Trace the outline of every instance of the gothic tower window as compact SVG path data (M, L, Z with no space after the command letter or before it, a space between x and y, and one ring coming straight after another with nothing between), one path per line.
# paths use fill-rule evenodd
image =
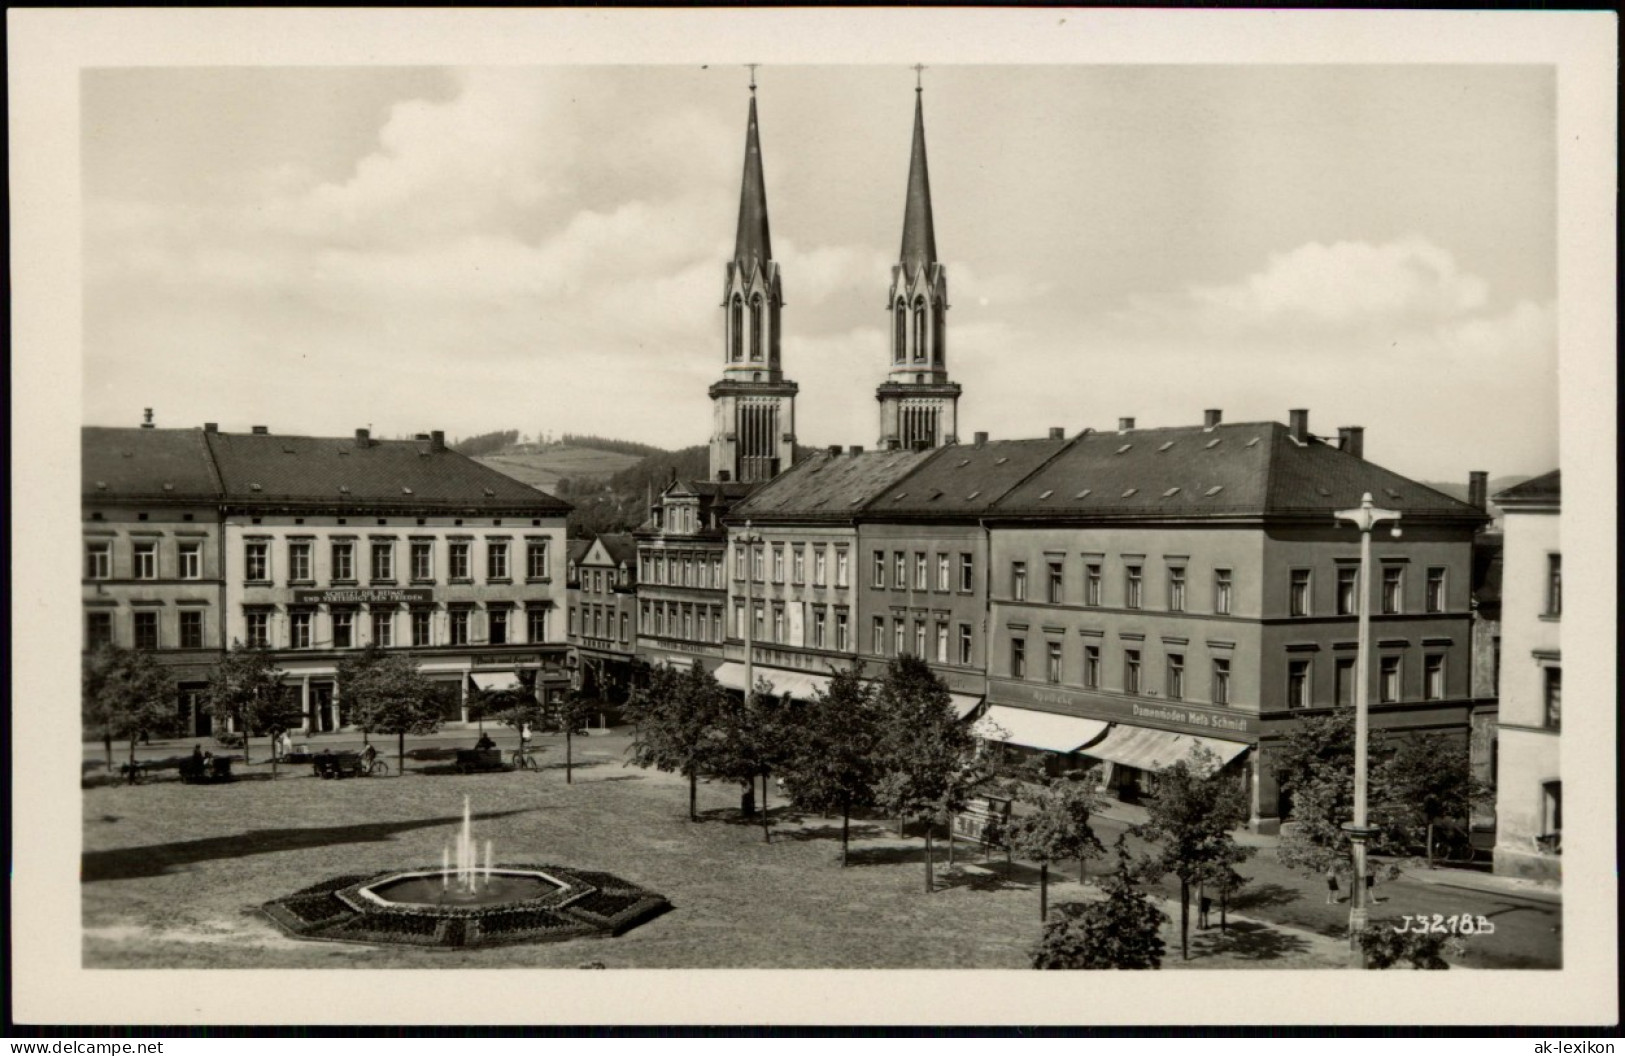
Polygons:
M751 348L750 357L753 362L760 362L762 358L762 337L764 326L764 318L762 298L760 294L755 294L751 302Z
M923 297L917 297L914 303L914 359L921 362L925 359L928 340L925 303Z
M743 304L741 296L737 294L732 298L729 325L730 360L735 362L742 361Z
M895 307L895 334L894 363L904 363L906 359L907 327L906 303L899 297Z
M943 324L942 307L940 303L933 305L932 316L932 329L933 333L932 350L932 361L934 365L941 366L945 360L945 332Z

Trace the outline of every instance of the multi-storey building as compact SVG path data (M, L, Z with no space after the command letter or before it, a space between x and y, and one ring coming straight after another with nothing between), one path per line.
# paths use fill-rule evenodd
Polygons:
M201 430L155 429L149 424L141 428L86 427L82 432L82 502L84 557L82 596L86 650L108 643L152 651L171 678L179 728L189 735L208 733L211 720L202 702L209 672L226 643L225 612L226 556L222 550L219 483Z
M195 733L209 728L198 707L209 663L234 642L267 647L297 693L308 730L327 731L349 724L335 684L338 661L368 644L407 651L439 688L445 719L463 721L468 688L533 684L544 696L567 685L565 633L558 613L564 599L564 520L568 505L447 449L439 432L411 441L379 441L360 429L352 439L275 436L262 426L245 435L220 432L211 424L200 430L84 430L87 543L87 630L94 640L108 632L179 666L177 708ZM103 599L104 584L119 583L121 595L110 607ZM118 493L117 514L96 497Z
M728 604L726 573L726 532L719 518L750 491L753 485L730 482L672 480L652 507L649 520L634 533L639 561L637 628L639 655L645 662L686 667L697 660L712 671L723 662Z
M777 692L808 696L825 683L832 666L849 667L856 661L862 590L857 524L863 508L932 456L926 451L863 452L857 448L845 456L836 447L806 459L735 506L726 518L730 556L726 663L715 671L722 684L745 690L744 657L748 632L755 677L769 679Z
M636 647L636 619L637 551L631 534L605 533L591 540L571 540L571 574L569 586L569 640L575 647L582 688L602 698L621 700L631 681ZM586 543L578 555L575 551L577 543Z
M860 581L857 650L867 672L876 676L888 660L906 654L924 658L954 694L958 710L964 715L981 703L986 691L990 563L986 517L995 502L1024 477L1058 454L1067 444L1057 428L1048 439L988 442L985 433L978 433L972 445L958 446L922 463L899 484L874 498L864 507L857 527Z
M1255 825L1270 826L1283 812L1270 752L1297 719L1353 703L1358 592L1368 590L1373 603L1373 728L1466 736L1475 701L1470 686L1472 535L1487 519L1481 511L1363 460L1360 432L1346 429L1335 446L1309 434L1307 411L1292 411L1290 423L1224 423L1210 410L1205 426L1138 430L1127 420L1116 433L1086 433L998 502L992 512L989 699L993 704L1085 719L1068 737L1081 738L1071 750L1104 763L1109 785L1130 794L1200 744L1246 777ZM1359 503L1365 492L1402 513L1403 536L1373 538L1373 583L1359 582L1359 533L1334 515Z
M1494 863L1495 872L1553 880L1560 876L1562 805L1560 750L1562 666L1560 624L1562 613L1562 576L1560 471L1554 471L1498 493L1494 501L1503 509L1504 541L1501 620L1500 707L1498 720L1497 833Z

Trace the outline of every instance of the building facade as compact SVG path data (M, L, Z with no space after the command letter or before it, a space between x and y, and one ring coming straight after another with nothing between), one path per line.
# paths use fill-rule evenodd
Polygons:
M155 648L161 661L186 667L177 684L177 712L194 735L209 729L200 707L209 665L234 643L265 647L296 694L307 732L324 732L348 726L350 717L337 688L337 664L369 644L406 652L438 687L443 719L464 722L469 689L532 685L545 697L567 685L564 603L564 520L568 505L447 449L440 434L423 434L413 441L379 441L360 429L352 439L278 436L261 426L246 434L224 433L209 425L200 431L84 430L87 526L115 523L91 496L122 488L134 526L87 536L87 571L96 573L105 552L116 575L131 560L133 584L122 604L106 605L87 576L87 628L96 635L109 623L91 614L108 611L116 641L128 605L133 645ZM189 499L157 520L143 491L146 476ZM140 612L174 613L157 621L156 639L145 637ZM172 466L195 460L201 467L189 481L173 480ZM139 479L121 481L110 466L140 466ZM139 525L166 524L158 535Z
M105 643L151 651L170 677L178 727L186 735L208 734L211 720L203 702L209 674L226 645L225 613L226 555L222 548L219 483L201 430L157 429L149 425L141 428L87 427L81 431L84 647L88 652Z
M1493 863L1496 873L1545 879L1560 879L1562 815L1560 752L1562 667L1561 642L1562 572L1560 471L1554 471L1499 493L1494 500L1503 509L1504 527L1496 812L1498 833Z
M726 518L730 563L726 660L716 673L722 683L741 690L747 689L744 661L748 647L755 678L767 678L777 692L808 698L826 683L830 670L855 664L861 623L858 521L862 508L931 456L927 451L863 452L859 447L844 455L834 448L810 457L736 505Z
M569 595L569 639L575 649L581 689L602 699L621 704L633 682L637 640L637 547L630 533L605 533L587 542L579 556L573 553Z
M643 662L687 667L696 661L712 671L723 662L728 606L726 532L720 518L751 489L752 485L730 482L672 480L651 508L649 519L634 533L639 565L637 617L638 653Z

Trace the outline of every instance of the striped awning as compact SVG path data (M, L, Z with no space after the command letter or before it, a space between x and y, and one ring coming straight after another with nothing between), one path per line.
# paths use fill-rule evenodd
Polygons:
M1084 749L1084 754L1118 764L1155 772L1160 772L1187 758L1199 745L1212 753L1221 767L1247 750L1249 744L1118 723L1113 725L1101 741Z
M1102 721L1052 713L1035 711L993 703L972 730L985 739L1000 741L1053 752L1070 753L1099 738L1106 731L1108 724Z
M494 670L492 671L469 671L469 678L478 689L486 691L508 691L521 689L522 685L515 670Z
M773 693L778 696L787 694L796 699L814 700L819 692L827 692L830 680L827 676L758 665L753 666L753 678L758 681L765 680L771 684ZM725 686L742 692L746 690L745 664L729 662L719 666L714 673L719 683Z

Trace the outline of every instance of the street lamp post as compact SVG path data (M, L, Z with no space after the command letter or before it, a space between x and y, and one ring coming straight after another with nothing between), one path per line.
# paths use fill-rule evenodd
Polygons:
M1401 519L1401 512L1374 507L1370 492L1364 494L1359 508L1338 511L1335 518L1352 522L1361 531L1355 704L1356 712L1353 821L1342 826L1350 834L1354 876L1351 880L1349 931L1351 948L1357 948L1358 935L1368 922L1366 875L1367 842L1374 830L1368 825L1367 810L1370 668L1371 531L1380 521ZM1397 525L1392 528L1392 535L1398 538L1401 530Z

